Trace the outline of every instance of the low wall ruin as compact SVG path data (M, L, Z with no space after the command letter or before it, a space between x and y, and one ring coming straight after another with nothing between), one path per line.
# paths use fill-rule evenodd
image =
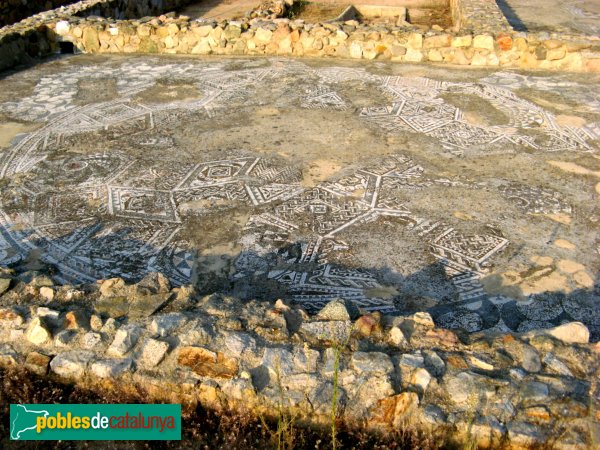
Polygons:
M589 343L589 330L577 321L554 328L518 334L489 331L467 335L436 327L427 312L404 317L385 316L378 313L362 314L348 302L335 300L311 318L301 308L281 302L246 302L217 294L201 297L189 286L170 289L168 280L160 274L150 274L136 285L128 285L118 278L83 286L55 286L47 276L36 276L28 284L3 274L0 283L0 366L22 366L35 374L88 384L107 382L114 386L144 385L149 394L148 401L166 401L221 410L248 411L255 415L291 414L298 422L320 427L330 425L333 395L338 399L336 417L351 426L382 431L405 429L433 430L448 429L457 441L486 448L525 448L550 442L555 449L591 449L600 436L600 345Z
M506 67L594 72L600 71L600 41L598 37L575 35L555 35L547 33L521 33L513 31L493 0L455 0L451 1L454 26L448 29L425 29L414 26L373 26L355 21L316 24L265 15L234 21L204 21L174 16L142 17L177 8L184 4L184 0L166 0L162 2L128 2L124 0L85 0L68 7L29 18L17 24L0 29L0 70L10 68L31 58L52 54L60 51L61 42L72 43L75 50L87 53L142 53L208 55L273 55L350 58L355 59L381 59L409 63L429 62L468 66Z

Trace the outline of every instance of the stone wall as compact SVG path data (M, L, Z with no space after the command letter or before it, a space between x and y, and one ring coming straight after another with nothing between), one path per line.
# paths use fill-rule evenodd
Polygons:
M19 22L0 28L0 71L28 62L34 59L47 56L58 51L59 47L56 34L52 31L60 20L82 20L91 25L98 21L93 17L101 15L107 17L111 20L149 16L176 9L190 2L192 0L83 0L56 9L33 15ZM107 20L100 18L100 22Z
M150 53L216 55L278 55L390 60L400 62L428 62L475 66L491 66L599 72L600 68L600 41L597 37L554 35L546 33L517 33L512 30L492 0L452 0L453 16L460 28L424 30L409 24L401 27L370 26L353 21L335 23L313 24L285 19L272 19L272 14L235 21L201 21L173 15L123 20L118 18L141 16L175 8L185 0L128 2L124 0L85 0L68 7L39 15L0 30L0 70L11 67L32 57L42 56L58 50L60 41L72 42L79 51L90 53ZM112 17L102 19L97 14Z
M0 27L12 24L28 17L41 11L51 10L60 6L72 3L78 0L44 0L40 1L34 0L0 0Z
M163 400L220 409L248 409L255 414L267 414L286 409L299 421L316 425L329 424L335 379L339 418L350 425L385 431L403 426L412 429L449 429L457 440L486 447L522 448L551 441L554 448L587 449L600 439L600 345L588 343L590 333L582 323L567 323L553 329L517 334L487 332L469 335L438 328L426 312L402 317L363 314L344 300L335 300L312 318L301 309L281 302L244 302L220 295L198 296L190 286L171 289L168 280L160 274L150 274L136 285L127 285L119 278L84 286L55 286L48 277L33 273L12 280L9 271L0 275L0 366L20 365L37 374L91 384L103 380L122 386L135 383L148 387L151 396L148 401Z
M49 30L57 35L56 40L66 40L74 43L81 51L89 53L151 53L217 55L279 55L319 57L326 56L359 59L383 59L401 62L430 62L477 66L493 66L590 71L600 71L600 53L596 52L594 43L580 40L560 40L541 35L508 33L488 33L432 31L425 32L412 29L374 29L354 21L330 24L310 24L286 19L209 22L190 21L186 18L163 18L140 21L96 21L92 23L77 19L49 24Z

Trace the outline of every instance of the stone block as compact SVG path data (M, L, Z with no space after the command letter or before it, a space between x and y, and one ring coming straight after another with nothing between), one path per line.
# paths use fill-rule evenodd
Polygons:
M31 322L27 329L26 333L26 337L28 341L36 345L40 345L49 341L52 337L51 331L46 322L46 321L39 317L35 317Z
M466 35L462 36L454 36L452 39L451 46L456 48L465 47L469 47L472 45L473 39L472 35Z
M410 33L407 37L407 42L408 46L412 49L421 49L423 46L423 35L420 33Z
M452 36L447 34L439 34L441 35L427 36L423 41L423 48L426 49L445 47L451 46L452 40Z
M50 363L50 367L53 372L60 376L77 380L82 378L86 372L88 366L90 362L94 357L94 353L90 351L83 351L75 350L62 353L53 358Z
M169 349L169 343L155 339L149 338L144 342L142 349L141 354L138 360L141 365L145 367L150 368L157 366L164 358Z
M179 351L178 360L178 364L192 369L197 374L201 376L220 378L232 378L237 375L238 369L238 364L236 360L225 356L219 352L216 353L201 347L181 347Z
M51 357L37 352L32 352L27 355L24 366L26 369L40 376L44 376L48 373L49 365Z
M104 359L93 362L90 367L90 371L96 376L100 378L115 378L123 374L132 370L133 364L133 360L130 358L125 358L123 359Z
M390 358L387 354L379 352L354 352L351 358L351 366L359 375L366 374L378 376L390 375L394 370L392 362Z
M494 39L492 36L488 35L476 35L473 40L473 47L476 48L481 49L494 50Z
M135 325L126 325L117 330L117 331L114 339L108 350L108 354L120 357L124 356L128 352L135 346L141 334L141 329Z

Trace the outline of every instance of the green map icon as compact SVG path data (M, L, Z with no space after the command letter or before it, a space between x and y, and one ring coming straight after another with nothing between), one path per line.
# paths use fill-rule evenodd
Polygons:
M30 431L35 430L37 425L37 417L41 416L46 417L50 414L45 410L37 410L29 409L22 405L11 405L14 409L11 419L10 429L11 435L11 439L18 440L27 437L22 434Z

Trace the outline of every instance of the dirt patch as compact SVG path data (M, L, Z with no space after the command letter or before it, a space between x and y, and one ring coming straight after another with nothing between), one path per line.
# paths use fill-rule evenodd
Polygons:
M0 148L5 148L9 147L12 141L18 134L22 133L26 133L36 128L35 125L26 124L15 122L6 122L4 123L0 123Z
M240 232L247 222L251 214L243 208L237 208L234 210L227 210L219 212L205 212L201 215L188 218L186 227L183 233L187 240L191 241L201 254L210 255L223 255L232 256L237 255L239 249L234 248L233 242L237 241Z
M585 266L581 264L571 260L560 260L557 264L558 269L563 273L572 274L576 272L585 270Z
M98 103L116 99L119 95L117 88L117 80L113 78L104 78L100 79L85 79L78 82L78 90L73 100L76 105L84 105L92 103Z
M398 295L399 295L399 291L393 286L382 286L374 288L366 289L363 291L366 296L372 298L378 298L389 299L393 298Z
M595 171L582 166L578 164L572 162L562 161L555 161L551 160L547 163L562 170L569 173L580 175L589 175L597 177L600 177L600 171Z
M539 278L525 281L519 285L524 295L528 296L529 295L547 292L556 292L554 291L570 292L566 277L556 272L552 272L546 276Z
M458 108L462 111L462 116L464 121L470 124L487 126L492 125L509 125L509 117L504 113L495 108L490 102L478 96L470 94L447 94L441 96L446 102Z
M518 89L514 91L518 96L537 104L552 112L559 114L567 113L570 111L581 109L581 105L574 101L562 96L553 96L551 100L547 100L548 93L531 88L525 89Z
M568 115L559 115L555 117L557 124L563 126L567 126L578 127L580 128L585 126L587 122L584 118L576 116Z
M135 98L136 101L151 103L163 103L177 101L182 101L200 99L203 94L194 84L182 82L174 82L167 80L159 80L156 84L138 94Z
M317 23L333 19L338 16L347 8L348 4L324 3L300 1L301 2L295 2L293 7L288 13L288 18L296 20L304 20L308 23Z
M342 166L332 161L321 159L319 159L312 162L308 169L304 171L303 175L302 184L308 187L312 187L330 178L342 169Z
M376 88L368 84L357 81L350 81L340 85L342 86L336 90L345 100L350 100L350 101L354 107L360 108L372 106L390 104L390 98L383 93L382 90Z
M577 248L576 245L567 240L563 239L557 239L554 243L557 247L569 250L573 250Z

